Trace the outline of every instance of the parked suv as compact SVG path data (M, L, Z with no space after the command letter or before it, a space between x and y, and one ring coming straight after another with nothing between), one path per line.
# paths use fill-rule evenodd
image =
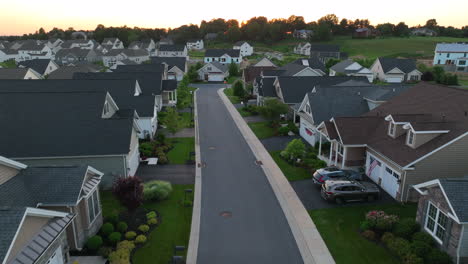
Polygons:
M313 175L313 182L318 185L321 185L325 183L325 181L330 180L362 180L363 178L362 174L358 172L350 170L341 170L335 167L325 167L327 168L318 169Z
M329 201L333 201L339 204L349 201L358 201L362 200L367 201L373 201L380 198L380 191L378 187L374 184L370 182L360 182L344 180L328 180L322 186L321 195L325 200Z

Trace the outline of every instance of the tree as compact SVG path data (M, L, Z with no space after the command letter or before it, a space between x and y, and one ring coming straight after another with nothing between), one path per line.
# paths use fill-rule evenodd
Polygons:
M288 144L284 151L289 155L289 158L295 160L299 158L303 157L303 156L305 152L305 146L301 139L295 139L288 143Z
M239 25L236 25L232 26L227 30L226 35L227 40L231 42L235 42L239 40L240 40L242 32L238 26Z
M435 30L437 28L438 24L436 20L437 19L428 19L425 25L426 29L427 28Z
M190 81L191 82L196 82L198 79L198 72L197 65L191 65L187 73L188 78Z
M135 176L131 176L126 178L120 176L113 184L112 192L120 202L121 204L125 206L130 213L134 212L143 202L143 187L141 179Z
M395 27L394 31L394 35L400 37L408 37L410 33L409 27L403 22L399 22Z
M377 25L376 29L380 32L381 36L389 36L393 35L394 29L395 29L395 25L390 23L383 23L385 24L381 24Z
M261 115L267 119L272 120L278 120L280 117L280 115L287 114L289 110L289 106L285 104L275 98L269 98L267 99L266 99L263 106L259 108L259 111Z
M331 26L327 23L326 23L323 22L318 24L315 34L312 36L312 40L321 41L328 41L332 39L332 33Z
M434 80L439 83L443 81L441 80L445 77L445 73L444 68L443 68L440 66L434 66L432 69L432 73L434 77Z
M229 76L238 76L239 74L239 69L237 64L233 63L231 63L229 67Z
M175 109L171 107L171 108L168 109L167 112L165 120L165 124L169 132L170 132L173 134L174 134L183 128L183 125L181 121L180 117L178 113Z
M181 109L185 108L189 106L191 102L191 96L189 86L190 82L190 78L187 73L183 78L181 82L179 84L177 90L177 109Z
M233 86L233 95L238 97L242 99L246 96L246 92L241 81L236 81Z

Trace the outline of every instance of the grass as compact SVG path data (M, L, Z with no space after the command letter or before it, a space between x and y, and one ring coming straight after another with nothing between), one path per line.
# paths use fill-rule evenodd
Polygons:
M396 203L392 204L342 207L336 208L315 210L309 211L309 213L326 244L337 264L371 264L375 263L384 264L397 264L401 262L393 256L384 248L374 243L363 238L358 232L360 222L364 220L365 215L368 211L375 210L383 210L388 213L397 215L401 218L405 218L409 217L414 218L416 213L416 204L411 204L403 205Z
M193 137L188 137L190 138L167 138L168 142L172 144L174 146L173 147L167 154L168 159L170 164L186 164L187 159L188 160L192 158L191 157L190 152L194 152L194 146L195 142Z
M184 128L190 128L191 126L192 116L190 112L179 112L179 116L180 118Z
M204 57L205 52L204 51L200 51L192 50L188 52L189 57L192 58L198 58L203 59Z
M237 108L238 111L242 117L252 116L254 115L250 112L244 110L245 107L240 107L242 108Z
M137 264L168 264L173 254L173 250L175 245L185 246L187 249L190 233L192 207L183 207L181 203L184 198L184 189L194 189L194 185L173 185L173 191L168 200L157 202L148 202L143 205L145 208L158 211L162 217L160 225L148 235L148 240L143 247L137 250L132 259L132 263ZM104 216L108 215L116 211L118 212L124 210L110 192L101 192L101 200Z
M0 66L4 68L16 68L16 62L13 60L6 60L8 61L0 62Z
M283 173L289 181L295 181L300 180L311 179L312 176L310 171L304 168L294 166L290 164L280 157L280 152L282 151L271 151L270 154L271 156L280 168Z
M224 91L225 94L231 102L233 104L237 104L241 102L240 98L238 96L234 96L233 93L233 88L228 88L224 89Z
M239 80L239 77L238 76L229 76L227 80L228 85L229 84L233 84L235 81Z
M248 123L249 126L257 137L260 139L263 139L275 136L277 133L276 129L273 128L268 125L268 122L255 122L251 123Z

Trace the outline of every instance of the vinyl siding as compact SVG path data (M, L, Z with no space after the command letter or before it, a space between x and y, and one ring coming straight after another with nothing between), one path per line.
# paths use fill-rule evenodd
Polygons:
M24 221L22 226L21 226L16 239L14 243L9 256L9 260L15 257L22 249L31 239L35 235L41 230L43 226L47 224L50 218L43 217L27 216Z
M468 263L468 226L466 223L463 228L463 232L461 235L460 242L459 255L461 262L459 263Z
M17 169L2 165L0 165L0 185L6 182L17 174L20 172Z

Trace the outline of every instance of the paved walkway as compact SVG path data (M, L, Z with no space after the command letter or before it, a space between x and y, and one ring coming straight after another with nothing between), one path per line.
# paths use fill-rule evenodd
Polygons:
M161 129L157 132L163 133L165 134L167 138L172 138L189 137L193 137L195 136L195 132L194 128L184 128L174 134L173 134L166 130L168 129Z
M200 88L197 93L198 114L202 168L202 178L201 217L197 260L198 264L224 263L287 264L304 263L294 237L287 220L271 186L262 168L255 163L256 159L249 146L237 127L223 102L216 92L223 85L196 85Z
M70 259L69 264L73 264L75 261L80 264L104 264L108 261L107 260L100 256L71 256Z
M162 180L171 182L173 184L194 184L195 180L195 169L194 165L167 164L168 165L140 165L136 173L136 176L140 177L144 182L154 180Z
M297 136L280 136L263 139L261 139L261 141L265 148L269 151L281 151L285 149L287 147L288 143L295 139L301 139L305 144L306 142L300 136L296 135Z

